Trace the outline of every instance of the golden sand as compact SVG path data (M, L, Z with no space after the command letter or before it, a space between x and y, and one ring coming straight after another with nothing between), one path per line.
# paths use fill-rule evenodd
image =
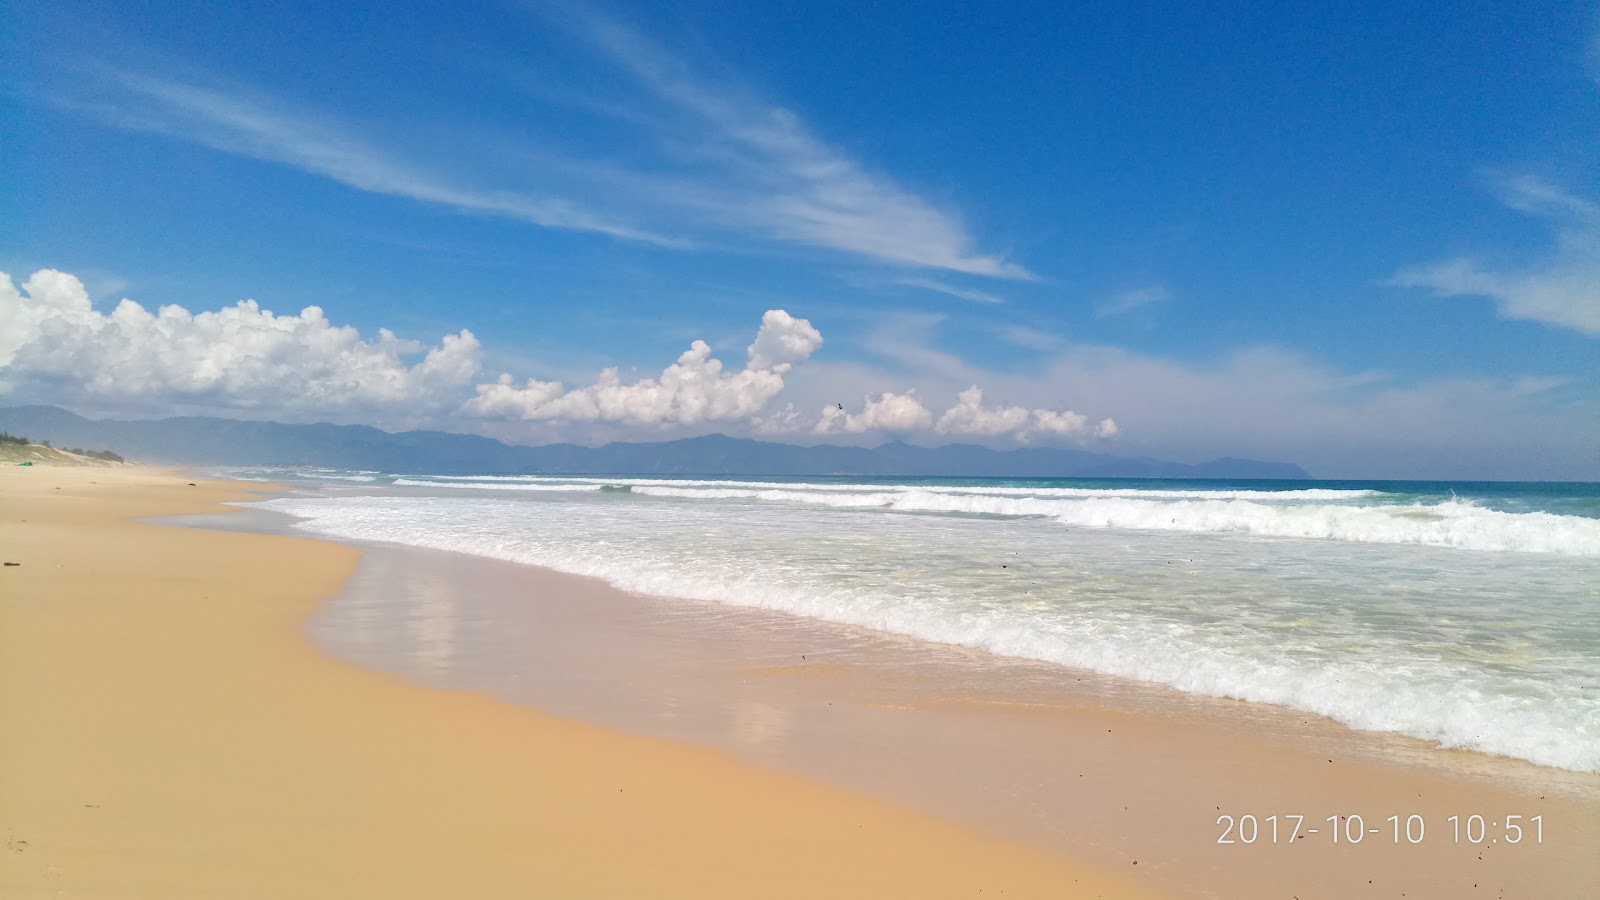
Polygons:
M0 892L4 898L154 898L811 897L1141 897L1119 878L831 787L741 764L714 751L622 734L469 694L419 688L324 657L301 634L306 617L352 573L358 551L305 539L192 530L128 521L133 517L203 512L243 493L239 485L200 481L149 468L0 468L0 557L22 565L0 569Z

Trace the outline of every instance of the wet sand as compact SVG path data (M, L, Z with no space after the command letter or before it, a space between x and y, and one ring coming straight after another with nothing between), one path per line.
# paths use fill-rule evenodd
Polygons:
M457 554L371 543L352 581L310 623L310 632L328 652L432 686L467 688L625 730L718 748L756 764L839 785L1135 878L1142 885L1176 896L1246 898L1435 897L1589 897L1600 871L1600 778L1348 728L1326 719L1267 705L1194 697L1174 690L761 610L629 594L592 579ZM289 529L286 517L256 513L232 520L231 527ZM1485 820L1482 842L1467 840L1472 815Z
M1144 897L1125 877L840 787L756 766L715 749L621 732L464 691L431 689L331 658L305 637L306 620L357 571L361 553L350 547L293 537L182 529L129 519L208 512L220 501L246 496L240 484L207 482L153 469L0 469L0 552L11 565L0 572L0 894L8 898L343 897L978 897Z

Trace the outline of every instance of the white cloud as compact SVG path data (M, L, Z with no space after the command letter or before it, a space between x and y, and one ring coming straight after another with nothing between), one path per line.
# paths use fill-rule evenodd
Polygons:
M1016 406L987 407L983 405L983 391L976 385L959 393L957 404L941 415L935 427L939 433L990 436L1019 432L1027 427L1031 418L1030 410Z
M123 105L95 104L90 108L122 127L181 138L219 150L294 167L362 191L412 199L465 211L514 219L545 227L589 232L668 246L681 245L684 241L636 227L620 219L586 210L566 199L532 194L525 191L469 186L457 180L410 164L322 117L284 110L275 104L225 94L213 89L126 72L117 72L114 80L134 96L135 102Z
M1564 192L1542 180L1526 175L1503 181L1504 201L1511 208L1546 221L1555 232L1556 249L1542 264L1511 271L1497 271L1476 260L1466 257L1405 268L1390 279L1395 286L1423 288L1440 297L1475 296L1494 299L1502 316L1513 319L1533 320L1600 337L1600 205Z
M985 304L1002 304L1005 298L987 292L958 287L933 279L914 277L897 278L895 283L912 287L916 287L962 299Z
M1432 378L1340 368L1306 355L1271 346L1245 348L1211 360L1181 361L1120 348L1067 342L1032 366L988 369L926 347L937 340L938 321L892 316L864 345L882 358L876 363L816 360L788 385L785 396L802 409L814 410L831 400L914 385L920 398L954 397L974 384L1022 409L1077 410L1095 422L1114 415L1103 434L1117 436L1116 453L1193 462L1226 456L1292 461L1321 477L1593 480L1600 476L1594 448L1600 445L1600 388L1591 377L1561 378L1561 370L1520 375ZM998 446L1015 439L1003 434L960 438ZM828 434L847 441L851 436L836 425Z
M480 369L480 344L469 331L447 336L433 349L381 329L376 340L365 340L353 327L332 325L318 306L307 307L297 316L278 316L249 300L219 310L194 313L173 304L153 312L126 298L108 315L95 311L80 280L56 270L40 270L18 290L9 276L0 272L0 379L12 388L24 386L43 397L63 401L109 402L160 409L179 404L224 408L320 412L394 410L434 412L451 406ZM427 349L421 361L406 362Z
M862 410L854 413L846 412L840 403L824 407L813 430L817 435L840 432L859 433L873 431L896 432L912 432L927 430L933 424L933 416L915 395L914 390L901 394L885 392L875 397L866 396Z
M948 379L968 381L982 380L979 376L980 371L956 355L936 349L932 346L935 331L946 323L947 318L941 314L897 313L883 317L881 326L872 330L865 338L864 345L867 350L892 361L909 370L928 375L937 375Z
M892 263L1004 278L1034 278L1025 268L1000 257L977 252L963 222L955 213L938 207L817 137L795 112L754 99L747 91L701 77L684 61L618 22L590 15L579 29L599 50L672 108L671 142L694 148L687 154L701 167L696 171L654 180L641 176L640 185L654 184L659 198L741 228L758 230L780 240L835 249Z
M805 429L804 416L791 401L781 408L763 416L759 415L751 420L751 433L762 436L779 436L792 435Z
M794 318L786 310L768 310L763 316L762 324L755 340L747 349L748 369L776 369L781 372L811 356L823 343L822 335L808 320Z
M358 190L437 204L455 210L678 248L756 236L777 242L827 248L891 264L1001 278L1034 278L1026 269L997 255L981 253L958 212L941 207L820 138L795 113L756 98L736 85L713 82L645 37L617 23L574 13L587 46L628 80L630 97L612 102L574 103L582 115L610 119L597 124L634 130L625 153L608 153L604 161L562 142L559 127L537 137L500 137L501 153L485 154L482 141L464 141L460 126L416 120L414 140L377 139L375 133L260 93L101 67L101 83L74 85L54 100L62 107L89 113L122 128L165 135L246 157L287 165ZM514 78L480 85L486 96L500 91L520 103ZM415 157L429 147L438 157L426 166ZM958 294L989 302L990 295L953 289Z
M1066 341L1059 335L1023 325L1009 325L1001 327L998 331L999 336L1007 342L1024 348L1042 352L1059 349Z
M482 351L469 331L447 336L431 348L381 329L372 339L331 323L316 306L291 316L274 315L250 301L196 314L172 305L153 312L131 301L97 313L78 278L48 269L29 278L21 290L0 274L0 388L22 402L59 402L85 411L117 414L193 412L302 421L315 418L487 432L510 441L636 439L640 426L675 437L712 430L769 435L825 434L847 442L870 441L874 433L1017 442L1082 441L1123 433L1121 452L1189 460L1228 455L1294 461L1325 477L1538 478L1594 479L1600 430L1593 379L1537 375L1419 380L1377 371L1345 371L1275 347L1253 347L1207 363L1185 363L1111 347L1067 343L1034 370L991 371L918 346L938 321L897 318L883 341L867 341L890 364L881 369L850 361L807 361L822 339L806 320L769 313L748 349L745 371L727 373L699 341L661 376L624 384L615 369L572 391L556 381L482 385L473 396ZM822 416L798 411L864 392L865 403L849 411L832 402ZM926 396L956 397L955 405L936 415L923 403ZM1116 413L1095 424L1069 407ZM978 383L1009 402L988 405ZM788 402L769 412L780 391Z
M1117 348L1076 345L1065 350L1041 371L1025 377L989 375L995 386L1024 401L1067 395L1094 399L1097 408L1114 410L1126 453L1192 460L1226 455L1297 462L1321 477L1468 478L1593 478L1598 475L1593 448L1600 442L1600 420L1592 414L1597 399L1594 387L1547 376L1411 379L1380 371L1345 371L1282 349L1263 347L1242 350L1209 363L1183 363Z
M1092 425L1084 415L1068 410L1034 409L1018 406L986 406L983 401L983 391L976 384L958 394L957 403L940 415L934 430L941 434L993 437L1001 435L1013 435L1019 442L1029 443L1042 439L1058 438L1082 442L1096 438L1110 438L1119 433L1115 422L1109 418Z
M477 385L476 396L466 402L461 411L472 416L510 418L531 421L600 422L661 426L750 419L784 388L784 375L796 364L805 361L822 343L822 336L807 320L794 318L782 310L768 310L755 340L747 350L749 365L739 372L726 372L705 342L698 340L658 377L624 383L617 368L604 369L597 383L568 390L561 382L530 379L519 386L509 373L501 375L497 383Z
M815 434L860 434L870 432L910 433L925 432L956 437L1009 438L1023 444L1065 440L1079 443L1116 436L1118 428L1110 418L1094 424L1081 414L1068 410L984 405L982 388L973 386L957 394L957 403L936 417L912 389L900 394L890 391L866 396L860 410L850 411L838 402L824 406L811 430ZM767 433L777 433L780 425L791 432L798 424L798 416L792 415L770 425Z
M1166 301L1171 298L1171 293L1165 286L1153 285L1124 291L1109 299L1097 307L1096 314L1101 317L1124 315L1133 311Z

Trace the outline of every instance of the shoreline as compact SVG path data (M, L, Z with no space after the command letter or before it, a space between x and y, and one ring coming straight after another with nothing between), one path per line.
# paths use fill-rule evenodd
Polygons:
M1503 896L1580 897L1600 868L1590 849L1600 837L1600 777L1367 731L1281 707L1189 695L1153 684L1130 704L1124 680L761 609L630 594L594 578L446 551L352 540L374 571L359 574L314 620L313 631L327 652L428 685L468 689L632 732L711 746L752 762L855 790L1109 869L1140 859L1139 881L1175 895L1241 897L1387 895L1454 897L1499 890ZM1302 816L1328 840L1324 816L1358 814L1382 830L1389 815L1421 815L1433 832L1423 844L1322 845L1218 847L1217 815ZM1536 816L1549 825L1539 847L1473 846L1448 840L1449 815ZM328 619L359 619L371 648L363 657ZM496 647L515 656L513 668L484 672ZM450 668L453 655L477 671L466 680L428 669ZM473 621L495 633L474 643ZM927 655L941 656L949 667L923 665ZM1151 705L1150 691L1172 695Z
M976 896L981 891L1026 896L1150 896L1120 877L830 786L753 767L714 751L621 733L466 692L431 690L325 656L303 635L304 623L356 568L359 551L330 541L150 525L130 519L217 512L225 500L251 497L251 487L138 468L110 471L34 467L0 474L6 511L0 535L9 562L0 610L4 852L0 888L16 897L329 896L816 896Z
M1402 496L1372 490L1265 494L1187 490L1121 494L1067 480L1049 487L1002 480L958 494L928 494L912 479L900 486L754 483L646 478L459 480L327 472L293 481L296 493L261 505L308 518L297 526L335 539L373 540L480 555L598 577L624 590L739 607L759 607L1152 683L1202 695L1281 705L1367 729L1583 772L1600 773L1594 657L1600 634L1587 585L1600 578L1600 522L1588 516L1511 513L1526 500L1511 497ZM1587 536L1589 550L1572 557L1542 553L1516 535ZM1437 546L1446 536L1495 536L1466 546ZM1313 530L1294 538L1271 536L1300 526ZM1545 498L1553 511L1567 500Z

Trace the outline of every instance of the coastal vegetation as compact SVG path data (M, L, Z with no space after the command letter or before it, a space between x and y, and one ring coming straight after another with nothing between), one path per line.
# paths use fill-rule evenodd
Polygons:
M92 450L80 448L56 448L48 441L35 442L26 437L0 431L0 460L27 462L49 462L69 464L80 463L92 460L104 463L125 463L125 458L118 453L108 450Z

